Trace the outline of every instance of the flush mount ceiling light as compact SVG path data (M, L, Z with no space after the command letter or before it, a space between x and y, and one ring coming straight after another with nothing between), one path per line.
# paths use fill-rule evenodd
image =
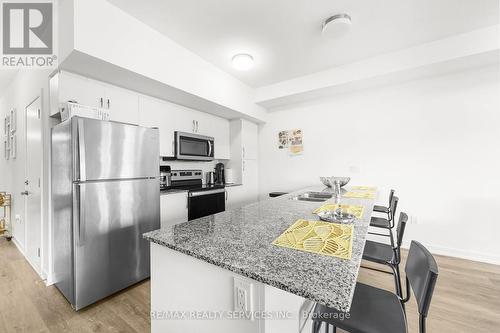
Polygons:
M253 57L249 54L245 54L241 53L243 54L237 54L233 56L232 61L232 65L234 69L241 71L246 71L250 69L254 66L254 61Z
M345 35L349 30L351 26L351 19L350 15L344 13L340 13L330 17L323 22L322 33L323 36L332 37L339 37Z

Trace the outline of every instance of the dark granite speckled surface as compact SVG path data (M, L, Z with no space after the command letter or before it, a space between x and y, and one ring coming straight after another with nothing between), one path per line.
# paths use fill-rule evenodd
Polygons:
M237 209L224 212L147 233L143 236L148 240L202 260L247 277L325 305L344 311L349 310L357 278L374 200L352 199L343 198L341 203L350 204L363 204L365 208L363 220L355 222L352 259L346 260L274 246L271 242L299 218L318 219L311 211L325 203L289 200L294 196L307 190L322 190L324 187L312 187L283 196L263 201Z

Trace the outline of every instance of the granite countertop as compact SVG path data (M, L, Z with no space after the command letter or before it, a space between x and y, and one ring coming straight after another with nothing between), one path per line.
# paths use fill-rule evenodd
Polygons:
M319 219L311 212L326 202L307 202L289 199L307 190L321 191L324 187L312 187L235 209L146 233L143 237L150 241L205 261L236 273L342 311L349 311L358 274L374 200L342 198L341 204L361 204L365 206L363 219L356 222L353 235L352 258L348 260L280 247L270 244L299 218L315 220Z

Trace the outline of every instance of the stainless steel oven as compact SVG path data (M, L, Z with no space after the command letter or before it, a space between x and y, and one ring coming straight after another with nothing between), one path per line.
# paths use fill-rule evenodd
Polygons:
M187 160L210 161L214 159L214 138L207 136L184 132L175 131L175 155L177 159L182 160Z

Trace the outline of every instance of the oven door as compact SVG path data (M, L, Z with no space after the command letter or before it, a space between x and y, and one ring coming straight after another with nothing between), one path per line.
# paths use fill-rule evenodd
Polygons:
M175 132L175 148L176 158L182 160L191 160L210 161L214 159L214 138L206 136L183 132Z
M190 192L188 200L188 220L192 220L198 218L214 214L225 211L225 188L211 190Z

